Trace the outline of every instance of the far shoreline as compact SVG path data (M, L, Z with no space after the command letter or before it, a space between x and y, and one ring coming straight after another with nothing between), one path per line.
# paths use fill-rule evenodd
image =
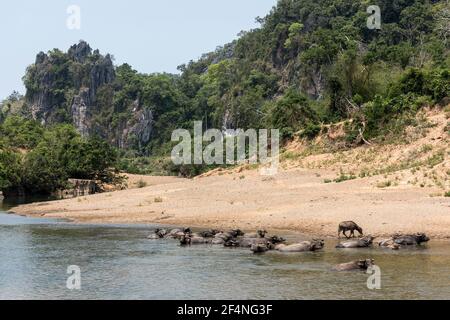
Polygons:
M146 229L150 232L156 228L174 229L188 227L195 231L200 231L214 229L220 229L226 231L226 228L219 228L215 226L183 225L162 224L149 222L150 223L125 223L103 222L83 222L70 219L52 218L44 216L32 214L18 214L12 211L7 211L6 214L10 215L14 215L26 218L43 219L51 219L68 225L85 226L107 228L127 228ZM277 235L283 237L287 236L294 239L318 239L320 238L326 241L336 240L337 241L341 240L343 241L347 239L345 237L337 238L336 236L304 233L297 230L270 228L265 229L272 235ZM433 234L426 234L432 237L431 238L430 243L436 242L443 243L450 243L450 236L446 237L434 237ZM378 240L391 236L387 234L383 234L381 235L373 235L375 239L374 243ZM256 231L252 229L241 229L243 232L248 233ZM375 243L374 247L377 247Z

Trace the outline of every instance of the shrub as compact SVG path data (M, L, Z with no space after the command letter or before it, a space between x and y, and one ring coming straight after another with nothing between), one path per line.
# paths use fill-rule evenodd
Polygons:
M334 180L334 182L339 183L347 181L356 179L357 177L353 175L349 175L341 174L339 177Z
M392 182L390 181L386 181L382 182L378 184L377 185L378 188L387 188L391 186L392 186Z
M141 179L137 182L137 187L140 188L145 188L147 185L147 183Z
M317 124L312 123L308 123L302 133L301 136L305 138L312 139L316 137L320 132L321 130L321 126Z
M291 88L281 99L277 101L270 112L270 125L274 128L280 130L280 136L283 138L291 138L294 133L308 126L314 126L318 121L318 117L314 110L311 107L307 98Z

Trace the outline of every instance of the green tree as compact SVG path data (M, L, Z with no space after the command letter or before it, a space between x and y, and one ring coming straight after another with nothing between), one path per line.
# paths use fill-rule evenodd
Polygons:
M317 123L318 119L317 115L311 107L307 98L291 88L280 100L278 100L270 111L270 123L273 128L280 130L281 137L285 138L289 138L293 136L293 134L302 129L306 128L307 125Z
M22 182L20 173L22 169L21 156L19 153L15 153L11 151L7 150L2 150L0 147L0 190L7 194L13 190L19 190Z

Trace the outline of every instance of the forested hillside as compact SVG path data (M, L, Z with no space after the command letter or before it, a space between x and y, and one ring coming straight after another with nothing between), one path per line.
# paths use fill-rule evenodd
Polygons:
M370 141L382 141L401 131L422 106L447 103L450 90L450 60L449 55L450 21L450 5L448 1L415 0L281 0L266 17L257 18L261 28L240 33L238 39L178 68L181 74L142 74L127 64L114 66L112 56L101 54L82 41L65 52L56 49L46 53L38 53L35 63L28 68L23 80L27 90L24 97L13 95L2 103L0 121L13 115L35 120L45 126L64 123L73 125L82 136L102 138L121 150L123 158L134 159L145 156L167 156L171 150L170 135L175 128L192 129L194 120L203 120L205 127L229 129L264 128L279 128L285 141L296 135L309 139L318 134L324 124L353 119L346 127L345 147L349 147ZM367 27L368 5L380 5L382 19L381 30L371 30ZM137 169L124 160L122 167Z

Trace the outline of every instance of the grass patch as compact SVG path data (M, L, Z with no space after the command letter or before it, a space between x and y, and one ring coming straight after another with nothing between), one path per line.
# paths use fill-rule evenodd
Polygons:
M392 182L389 180L387 181L385 181L377 184L377 187L380 188L387 188L392 186Z
M143 188L147 187L147 182L146 182L141 179L136 183L137 188Z
M163 201L164 200L160 197L156 197L154 200L155 203L162 203Z
M338 178L334 180L334 182L339 183L347 181L356 179L357 177L354 175L349 175L341 174Z
M428 164L429 168L433 168L438 165L445 161L445 156L444 151L441 150L429 158L427 160L427 166Z

